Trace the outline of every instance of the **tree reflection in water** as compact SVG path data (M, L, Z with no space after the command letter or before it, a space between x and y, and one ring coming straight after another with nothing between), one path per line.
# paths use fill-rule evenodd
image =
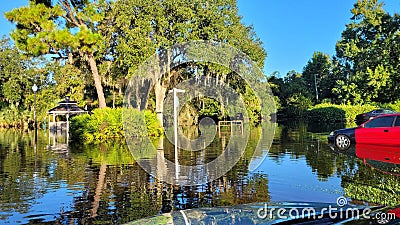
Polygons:
M399 203L400 177L389 174L385 174L364 164L363 160L349 155L336 153L329 148L326 139L328 131L321 133L311 133L309 126L305 123L290 125L278 125L272 147L269 151L256 150L257 141L262 133L260 129L252 129L244 155L232 169L222 177L203 185L191 186L178 186L159 181L147 173L137 164L126 146L123 142L113 142L97 145L84 145L77 143L70 145L68 155L56 153L47 148L48 137L41 133L38 138L37 151L33 149L33 134L13 131L0 131L0 210L1 222L18 223L28 223L43 222L68 224L73 223L86 224L90 223L111 224L119 224L164 212L181 209L234 205L255 202L270 201L272 195L270 183L272 178L291 186L295 186L297 181L282 177L277 178L265 173L250 173L248 169L254 153L256 158L264 158L270 162L281 162L288 154L292 160L304 161L321 183L332 177L339 177L344 194L353 199L391 205ZM210 161L222 151L223 138L216 138L204 158L200 153L184 153L179 160L188 165L199 160ZM164 140L163 144L164 151L152 153L148 157L156 157L161 163L161 158L173 159L172 145ZM288 190L280 190L283 194L287 193ZM162 142L155 140L155 146Z
M267 176L257 174L249 175L247 169L252 154L254 144L250 144L245 154L229 173L207 184L187 187L167 184L159 181L145 172L135 161L126 146L120 142L113 142L97 145L82 145L78 143L70 145L68 156L55 153L46 148L46 137L42 134L39 138L36 152L32 147L32 135L10 131L0 134L1 152L0 183L2 191L0 195L0 207L2 220L17 223L37 222L82 223L122 223L172 210L200 207L208 207L238 204L259 201L269 201L268 184ZM54 200L60 201L57 205L49 202L41 204L40 198L48 200L47 196L62 189L66 195ZM215 156L222 147L216 147L222 142L217 137L209 151L218 151L209 155ZM184 156L181 160L188 165L193 158ZM256 138L259 133L256 129L252 134ZM165 150L167 156L170 150ZM165 148L172 147L167 144Z

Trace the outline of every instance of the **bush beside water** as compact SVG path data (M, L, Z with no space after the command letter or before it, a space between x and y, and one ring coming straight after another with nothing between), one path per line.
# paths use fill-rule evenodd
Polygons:
M125 114L125 125L130 128L127 131L129 135L139 136L143 136L147 135L152 136L161 136L162 132L162 128L157 119L156 114L148 110L144 111L140 111L133 109L126 109L118 108L114 109L108 108L103 109L97 109L93 110L92 115L85 114L76 116L71 119L70 130L72 140L73 139L83 140L87 142L104 142L110 139L121 139L125 137L123 128L122 115L123 111ZM143 126L144 123L140 123L143 119L144 117L146 122L146 127Z

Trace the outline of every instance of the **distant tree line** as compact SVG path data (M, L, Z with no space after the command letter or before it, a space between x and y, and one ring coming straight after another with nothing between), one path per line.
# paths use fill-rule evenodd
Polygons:
M384 4L374 0L358 0L351 11L353 15L350 22L346 27L336 45L336 54L331 57L327 54L320 52L315 52L301 73L294 71L288 72L284 78L279 77L277 73L270 75L268 81L283 108L301 108L306 109L318 103L347 104L366 104L399 103L400 97L400 15L396 13L392 15L388 13L382 8Z
M130 78L141 63L155 52L162 52L175 44L195 40L210 40L226 43L241 50L262 68L267 54L252 27L243 24L239 15L235 0L208 1L204 0L154 1L119 0L115 1L30 0L28 6L17 8L5 13L6 18L17 26L10 34L13 42L4 38L0 43L0 126L7 124L22 124L32 120L33 94L31 88L34 83L40 87L37 94L39 120L44 119L46 110L54 106L66 95L91 109L122 106L123 94ZM400 97L400 76L399 72L400 48L400 18L398 14L391 15L383 10L382 5L378 0L358 0L352 11L353 16L336 45L336 55L331 57L323 52L315 52L301 73L291 71L283 78L273 74L266 78L254 73L255 78L263 82L267 81L275 95L277 104L283 108L306 109L318 103L327 102L339 104L396 103ZM199 71L202 76L211 77L229 84L243 97L252 118L256 119L262 110L255 98L254 94L238 75L220 66L207 63L200 63L195 65L186 65L192 69L173 68L155 85L151 99L148 105L158 112L163 110L162 105L167 90L177 82L194 76L193 70ZM213 107L200 107L208 116L223 112L222 106L209 99L205 98L194 101L194 109L206 104Z

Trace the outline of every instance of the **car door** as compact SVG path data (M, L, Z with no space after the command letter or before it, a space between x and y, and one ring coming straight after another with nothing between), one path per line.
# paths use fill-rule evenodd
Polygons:
M394 123L394 126L390 129L389 134L389 138L390 138L389 142L395 145L400 145L400 115L396 116L396 119Z
M365 123L358 128L355 133L356 141L357 143L376 144L394 144L393 136L394 132L393 126L396 116L380 116L382 117L377 117L370 120Z
M388 127L388 128L383 130L385 133L385 140L384 144L391 145L400 145L400 116L395 116L395 119L392 127Z

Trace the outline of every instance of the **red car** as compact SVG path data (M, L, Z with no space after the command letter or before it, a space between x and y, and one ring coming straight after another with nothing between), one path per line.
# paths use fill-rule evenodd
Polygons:
M400 145L400 114L389 114L387 115L379 116L364 123L360 125L358 129L355 129L355 139L356 143L374 144L391 145Z
M338 130L331 132L328 137L328 141L334 143L338 149L342 150L346 150L354 143L372 144L381 145L395 145L400 146L400 112L395 114L388 114L379 116L372 119L366 122L355 128L350 128Z

